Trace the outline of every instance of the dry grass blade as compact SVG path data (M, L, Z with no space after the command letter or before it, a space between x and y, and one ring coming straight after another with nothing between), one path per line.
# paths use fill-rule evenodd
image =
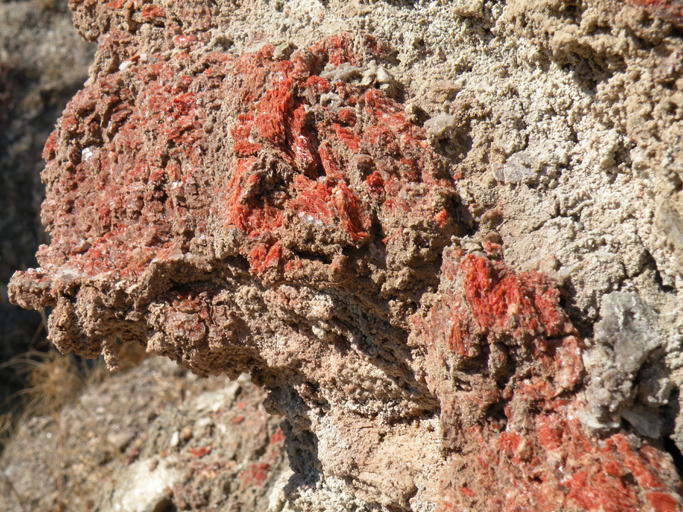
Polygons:
M85 383L84 379L79 373L72 358L62 356L55 351L51 351L37 364L31 370L27 378L29 386L29 403L27 409L38 415L50 413L60 410L65 404L71 402L82 388Z
M26 383L26 387L10 396L6 403L11 411L0 415L0 451L13 435L17 425L33 416L56 415L67 404L73 401L83 389L106 379L109 374L102 357L95 360L86 360L73 355L62 355L52 346L47 352L35 349L30 350L1 365L0 368L13 367L15 375ZM136 344L129 344L122 346L119 358L119 371L126 371L140 364L147 357L144 348Z
M26 353L14 358L2 366L14 366L16 375L24 377L27 387L11 396L9 400L13 400L20 396L24 397L23 409L25 415L38 415L47 414L59 409L65 404L74 399L85 383L85 379L80 374L77 365L72 357L66 357L53 350L42 352L32 350Z

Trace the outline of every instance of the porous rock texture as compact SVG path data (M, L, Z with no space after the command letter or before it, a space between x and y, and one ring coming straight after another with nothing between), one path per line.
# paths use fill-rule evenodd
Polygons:
M38 252L39 268L15 274L9 289L13 302L36 309L51 307L50 338L62 350L93 356L101 352L114 368L119 343L138 342L201 375L248 373L269 392L266 408L286 418L286 442L293 471L276 510L532 510L671 511L683 509L682 485L673 460L683 446L681 318L683 243L680 119L683 115L683 46L677 2L528 0L431 2L203 1L71 0L77 30L99 46L88 84L73 99L46 145L44 221L53 242Z

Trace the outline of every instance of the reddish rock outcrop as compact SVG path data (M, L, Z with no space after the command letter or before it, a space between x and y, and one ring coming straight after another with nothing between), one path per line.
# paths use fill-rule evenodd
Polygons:
M580 415L593 414L586 403L583 354L586 344L561 305L559 290L550 277L536 271L518 272L504 263L502 247L488 241L473 243L472 211L461 204L456 186L461 175L447 147L469 121L464 103L438 123L419 125L420 112L403 103L403 90L387 70L396 57L390 46L363 32L338 33L292 53L292 46L264 44L236 55L225 50L231 44L220 34L221 10L210 2L160 3L72 1L78 27L88 39L99 38L99 53L90 82L70 103L45 148L47 193L42 216L53 242L39 251L39 268L15 274L9 289L13 302L37 309L51 307L50 338L62 351L94 356L103 351L109 365L115 368L119 341L143 343L149 352L165 355L201 375L252 373L254 381L268 389L267 409L287 417L286 440L295 474L287 489L289 501L306 510L306 495L323 479L348 499L402 511L438 505L443 510L669 511L682 509L681 482L670 457L656 441L644 441L625 426L588 430ZM265 469L257 465L241 474L242 481L259 484Z
M500 262L455 251L445 253L439 299L417 331L428 347L429 375L441 403L441 420L448 463L442 472L444 491L440 510L504 510L635 511L648 509L660 511L679 510L683 503L679 478L673 465L664 459L656 446L620 432L600 438L588 434L577 419L585 405L576 393L583 376L582 350L585 346L558 304L559 293L537 272L516 274Z

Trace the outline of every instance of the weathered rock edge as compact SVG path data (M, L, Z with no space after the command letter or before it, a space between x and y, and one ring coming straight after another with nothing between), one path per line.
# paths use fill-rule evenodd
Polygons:
M584 382L587 369L596 385L600 362L612 356L618 371L604 373L607 391L631 397L631 382L642 361L632 361L632 343L645 358L659 342L641 333L652 313L637 295L618 291L602 304L604 314L590 351L562 307L556 284L538 271L518 272L504 263L503 248L490 240L468 243L477 228L456 190L461 171L440 152L433 140L468 123L468 112L424 123L402 101L406 92L388 71L396 57L391 47L366 33L338 33L300 50L266 44L235 56L214 25L220 8L200 1L179 4L72 1L77 26L86 38L99 40L98 56L89 83L70 103L45 147L47 196L42 216L53 242L39 251L40 268L16 273L9 288L12 301L28 308L51 307L50 338L60 350L94 356L101 352L114 368L119 341L145 343L149 352L165 355L199 374L250 372L270 393L266 406L290 420L287 442L295 474L286 490L293 510L313 508L321 483L338 485L357 499L392 510L461 510L681 510L681 482L669 455L654 441L612 421L612 395L602 401Z

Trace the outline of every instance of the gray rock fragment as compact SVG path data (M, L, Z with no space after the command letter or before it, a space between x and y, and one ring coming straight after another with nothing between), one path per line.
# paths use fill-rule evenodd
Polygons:
M660 428L635 406L631 407L636 393L634 381L638 372L650 356L663 345L663 340L656 328L657 322L657 313L635 293L614 292L604 296L600 312L602 318L595 326L593 347L584 353L583 359L588 376L588 385L585 391L586 410L580 415L580 419L587 428L598 430L618 426L619 415L623 415L637 430L654 434ZM655 398L650 404L655 405L659 399ZM660 390L659 394L665 394L665 390Z
M135 432L130 430L121 430L123 431L110 433L107 437L107 441L117 449L120 451L124 451L127 446L128 446L135 436Z
M651 408L640 406L633 407L635 408L622 411L621 416L632 425L641 436L655 439L660 438L662 426L662 421L656 411Z
M151 459L145 459L137 462L121 470L114 477L112 482L103 488L102 501L97 509L101 512L160 512L166 508L170 502L170 494L167 490L187 477L187 471L182 471L173 467L170 460L160 459L157 465L150 464ZM111 484L115 484L109 489Z
M288 41L289 42L284 42L278 45L275 49L273 53L273 58L276 60L283 60L288 59L297 47L293 43Z
M536 171L537 163L533 157L527 153L523 152L519 152L510 156L502 166L498 168L497 174L500 181L510 184L516 184L523 183L529 185L533 185L537 183L539 178L538 172Z
M361 87L369 87L375 82L377 74L377 67L374 61L369 64L367 69L363 73L361 83Z
M456 127L456 120L454 116L446 114L440 114L425 122L424 126L430 138L434 140L440 140L450 138Z
M639 374L638 397L639 401L646 405L656 407L667 405L669 401L669 397L672 391L674 384L668 376L666 368L660 365L652 365L642 370Z
M385 68L380 66L377 70L376 78L380 88L383 91L390 97L395 97L399 95L401 91L401 85Z
M331 82L335 82L339 81L348 82L361 76L361 69L348 63L345 63L338 67L332 67L331 69L327 69L322 72L320 76Z

